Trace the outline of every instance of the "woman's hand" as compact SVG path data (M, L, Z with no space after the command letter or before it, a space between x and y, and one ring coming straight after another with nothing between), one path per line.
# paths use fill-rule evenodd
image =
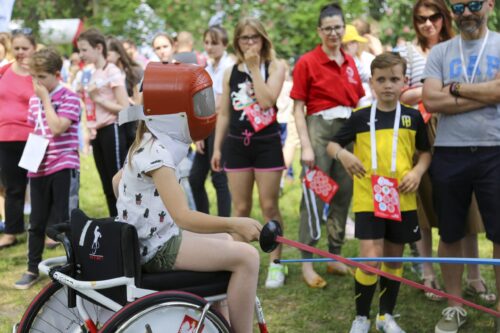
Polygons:
M200 140L195 142L196 152L203 155L205 152L205 145L204 140Z

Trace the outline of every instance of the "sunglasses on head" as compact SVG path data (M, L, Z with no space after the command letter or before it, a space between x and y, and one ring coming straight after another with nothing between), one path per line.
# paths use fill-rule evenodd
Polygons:
M454 14L458 15L462 15L464 12L466 7L468 8L471 13L479 12L482 8L484 1L470 1L472 2L464 3L459 3L450 5L451 10Z
M20 34L29 36L33 34L33 30L32 29L28 27L23 27L25 28L14 29L11 31L12 35L16 35Z
M428 16L418 15L417 14L415 18L417 23L422 24L426 22L429 20L433 23L435 23L444 17L442 15L441 13L435 13L435 14Z

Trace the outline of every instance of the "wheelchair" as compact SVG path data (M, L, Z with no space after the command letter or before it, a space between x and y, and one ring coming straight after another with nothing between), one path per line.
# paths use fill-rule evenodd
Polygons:
M44 332L87 333L157 333L161 332L186 333L199 333L232 332L230 325L222 315L214 308L213 303L225 299L230 276L230 272L207 272L173 271L158 273L146 273L141 271L139 242L135 228L130 224L115 222L113 218L97 219L88 218L81 210L75 209L71 215L70 223L59 224L47 229L47 235L63 244L66 255L42 261L39 266L40 272L49 276L52 281L40 291L28 307L19 323L13 326L13 333ZM256 298L255 308L260 333L268 333L260 301Z

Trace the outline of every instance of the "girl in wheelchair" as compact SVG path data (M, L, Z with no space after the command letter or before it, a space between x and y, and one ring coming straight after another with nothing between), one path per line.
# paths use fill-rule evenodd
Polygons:
M246 242L257 240L261 229L260 223L254 219L234 217L230 218L214 216L190 210L176 174L176 166L187 154L189 144L195 140L202 140L212 132L215 122L215 104L209 76L202 68L190 65L151 63L146 70L143 85L144 108L130 108L120 113L120 123L136 120L140 120L134 142L130 148L124 167L113 178L114 191L117 196L118 220L135 226L139 237L142 268L148 273L172 270L211 271L231 271L231 276L227 292L230 324L235 332L252 332L253 317L259 267L259 255L257 250Z

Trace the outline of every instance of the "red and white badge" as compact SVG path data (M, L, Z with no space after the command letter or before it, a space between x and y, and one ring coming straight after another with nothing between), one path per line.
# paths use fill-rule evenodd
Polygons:
M320 199L326 203L330 203L334 195L335 195L339 188L338 184L324 172L315 166L313 169L308 169L303 180L306 187L312 190Z
M198 324L197 320L187 315L185 315L180 327L178 333L194 333ZM203 332L204 327L203 325L199 331L200 333Z
M398 187L398 179L386 177L376 175L372 175L372 184L374 208L374 216L401 222L400 201Z
M273 107L266 110L262 110L262 109L258 103L253 103L243 109L244 113L251 124L255 132L258 132L266 127L276 121L277 117L277 114Z

